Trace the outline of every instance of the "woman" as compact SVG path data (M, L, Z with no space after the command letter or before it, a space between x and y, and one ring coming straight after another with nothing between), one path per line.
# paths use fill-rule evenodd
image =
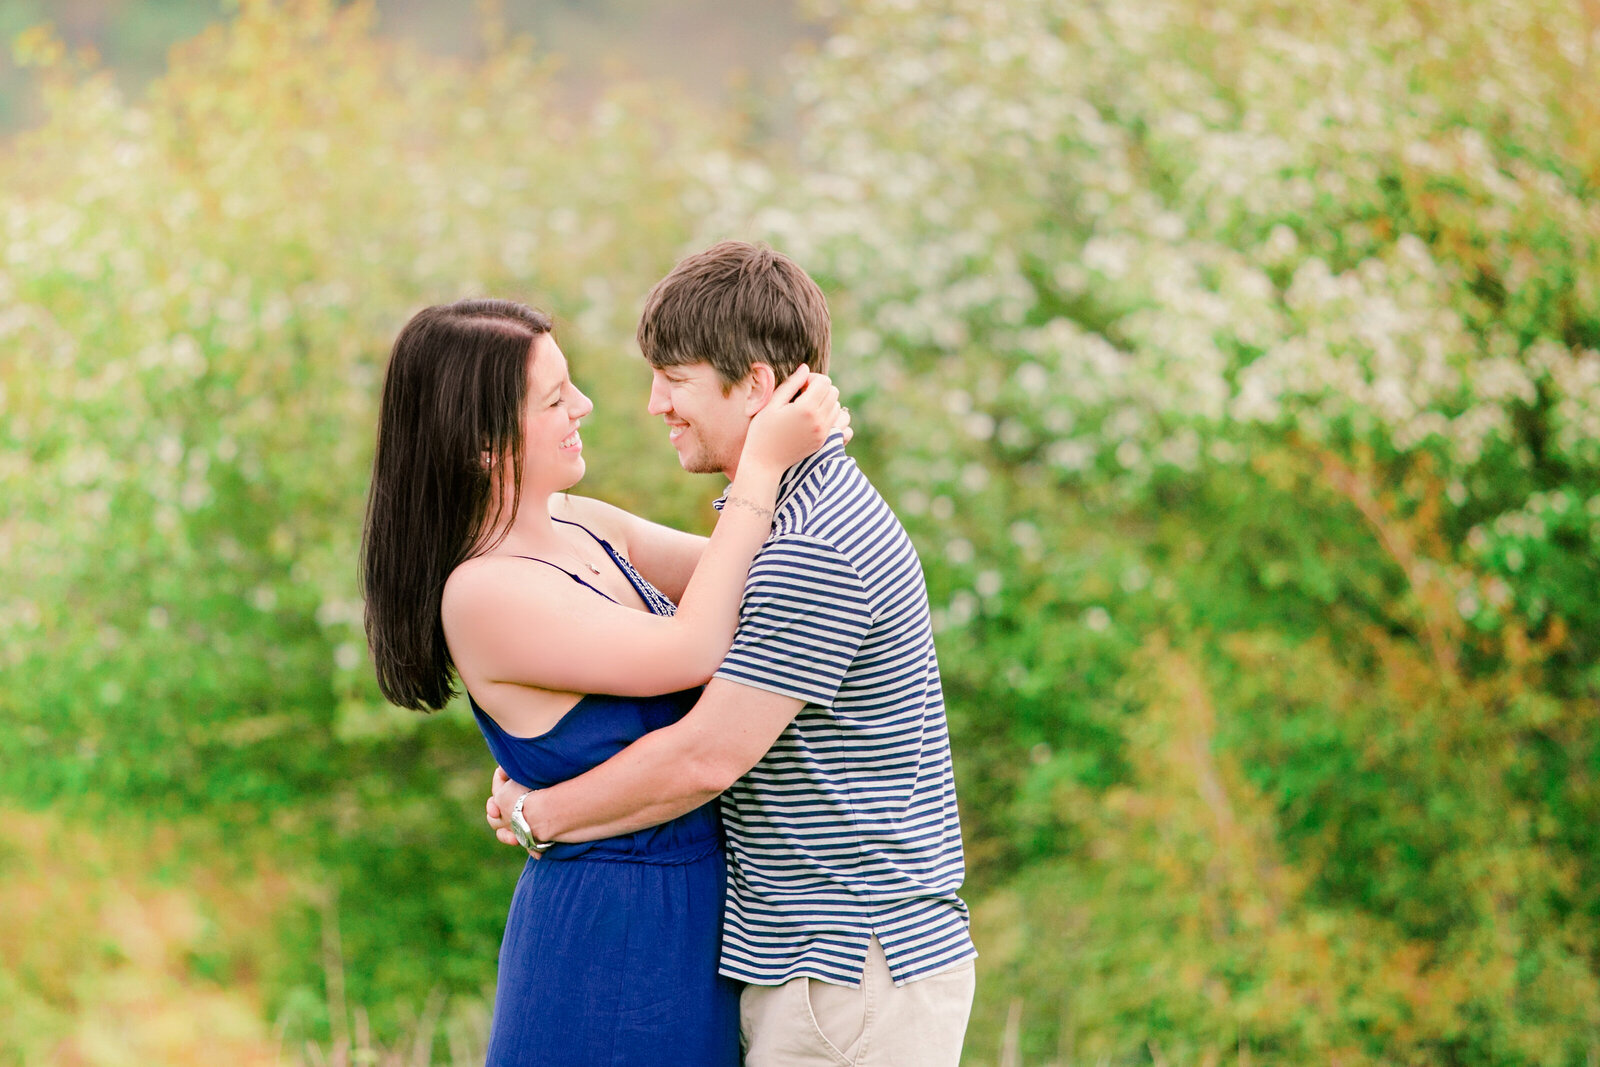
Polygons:
M564 494L585 473L579 424L593 406L573 383L546 316L514 302L473 300L422 310L396 340L385 382L363 550L367 630L381 689L396 705L433 711L451 699L458 674L495 760L519 781L541 787L577 775L685 713L730 646L749 563L768 535L779 477L820 446L840 414L835 387L822 375L791 375L753 422L725 507L709 540L662 527L600 502ZM737 988L716 974L724 874L718 817L710 805L649 830L585 844L557 844L526 865L515 892L502 948L489 1064L737 1064L739 1056Z

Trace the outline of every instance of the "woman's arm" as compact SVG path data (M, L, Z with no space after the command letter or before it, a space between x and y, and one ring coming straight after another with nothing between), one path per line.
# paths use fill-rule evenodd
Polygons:
M662 617L624 608L570 581L551 569L506 556L481 557L459 566L446 584L442 604L445 633L461 667L463 654L471 657L471 673L487 681L513 683L560 691L650 695L705 683L731 644L749 563L769 535L778 482L784 470L820 446L835 421L838 391L825 376L812 375L804 393L791 401L808 376L798 372L776 388L770 402L752 422L727 502L684 590L675 616Z

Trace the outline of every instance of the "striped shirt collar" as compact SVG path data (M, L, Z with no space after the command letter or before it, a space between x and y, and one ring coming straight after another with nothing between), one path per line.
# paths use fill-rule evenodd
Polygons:
M845 444L842 432L835 429L816 452L787 469L781 477L774 507L781 507L799 484L811 473L824 463L845 456ZM712 505L718 512L723 509L730 484Z

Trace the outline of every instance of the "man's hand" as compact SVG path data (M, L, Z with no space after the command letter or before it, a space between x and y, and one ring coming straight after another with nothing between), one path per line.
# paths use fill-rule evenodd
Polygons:
M498 840L505 844L516 846L518 843L510 825L510 813L516 801L528 788L510 779L502 767L496 766L491 781L491 794L486 803L486 816L489 826L494 829ZM529 853L537 857L538 853Z

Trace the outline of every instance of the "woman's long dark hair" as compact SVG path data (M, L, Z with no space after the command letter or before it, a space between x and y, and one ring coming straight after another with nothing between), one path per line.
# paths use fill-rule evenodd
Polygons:
M443 584L457 564L493 546L492 531L504 533L520 502L522 418L530 350L537 337L553 329L549 317L522 304L497 300L465 300L450 305L430 307L414 315L396 338L383 389L372 481L362 539L361 577L365 599L365 627L381 691L393 704L417 710L438 710L455 694L453 664L444 637L440 607ZM494 468L510 465L511 511L505 516L505 495Z

